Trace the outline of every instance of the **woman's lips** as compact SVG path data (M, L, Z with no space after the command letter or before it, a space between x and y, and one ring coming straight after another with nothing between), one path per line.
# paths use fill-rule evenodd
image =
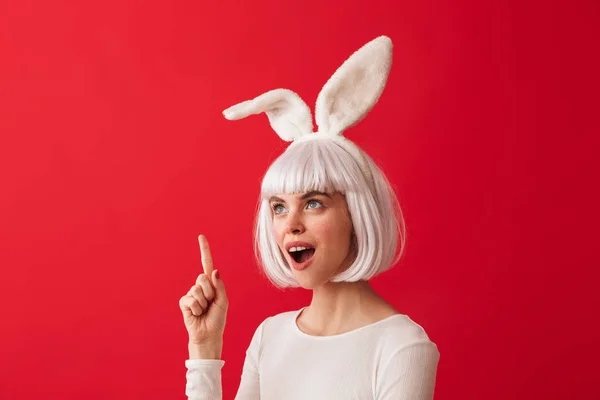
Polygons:
M302 262L296 262L292 256L288 254L288 259L290 264L292 268L299 271L303 270L309 266L312 262L315 256L316 250L315 250L310 258Z

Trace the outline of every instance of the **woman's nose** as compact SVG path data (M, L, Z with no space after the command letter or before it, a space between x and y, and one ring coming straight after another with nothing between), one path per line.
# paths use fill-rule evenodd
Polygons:
M288 218L286 222L286 232L288 233L299 234L303 232L304 232L305 228L300 215L296 212L291 212L288 214Z

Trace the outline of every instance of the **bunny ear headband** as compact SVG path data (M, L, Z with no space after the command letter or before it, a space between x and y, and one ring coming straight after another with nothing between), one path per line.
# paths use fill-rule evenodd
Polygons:
M253 114L266 113L272 128L285 141L296 143L307 140L323 139L334 140L350 153L358 163L369 182L370 174L365 161L356 146L343 136L343 132L363 119L377 102L386 84L392 62L392 42L387 36L380 36L366 44L349 57L336 71L321 89L316 102L315 119L319 131L313 132L312 114L306 103L293 91L286 89L277 89L269 91L251 100L244 101L223 111L225 118L229 120L238 120Z

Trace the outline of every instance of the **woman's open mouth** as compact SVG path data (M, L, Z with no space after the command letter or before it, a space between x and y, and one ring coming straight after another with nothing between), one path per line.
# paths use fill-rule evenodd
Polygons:
M312 245L308 244L301 244L303 245L288 246L288 252L292 260L292 267L297 270L301 270L307 267L312 259L315 253L315 249Z

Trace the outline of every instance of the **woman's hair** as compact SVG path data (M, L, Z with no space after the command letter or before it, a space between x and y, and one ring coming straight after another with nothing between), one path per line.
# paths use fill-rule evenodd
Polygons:
M293 194L314 191L329 193L339 192L344 195L352 222L356 251L356 257L348 269L331 278L333 282L351 282L369 279L387 270L397 263L403 254L406 240L405 224L400 206L395 193L384 173L366 153L353 144L364 161L363 168L367 168L367 175L350 152L334 140L308 140L291 145L269 167L262 181L258 211L255 222L255 255L269 280L276 286L280 288L299 286L277 244L273 232L273 215L268 199L275 194Z
M353 53L336 71L325 84L317 97L314 117L318 129L313 133L313 121L310 108L294 91L282 88L270 90L252 99L240 102L222 111L228 120L238 120L254 114L265 113L273 130L284 140L291 143L283 154L272 163L262 181L260 202L255 224L255 254L266 275L276 287L299 287L276 241L273 232L273 217L268 198L275 194L293 194L315 191L344 194L353 229L352 246L356 256L349 268L333 277L332 282L367 280L388 269L399 260L404 251L405 241L405 225L396 196L384 174L367 154L344 136L344 131L362 120L375 104L383 92L392 63L393 44L390 38L383 35L372 40Z

